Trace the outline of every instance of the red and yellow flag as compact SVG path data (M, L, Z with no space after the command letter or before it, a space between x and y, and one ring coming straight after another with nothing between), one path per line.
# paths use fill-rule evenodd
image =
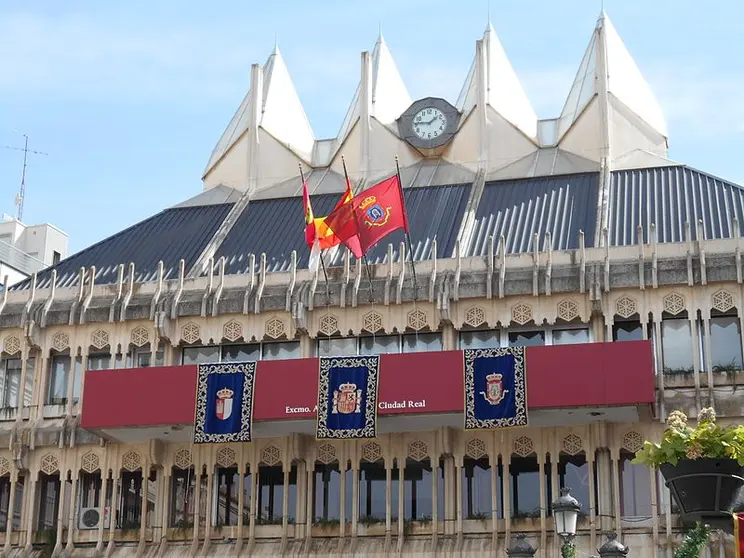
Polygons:
M734 540L735 554L736 558L744 558L744 514L733 514L734 528Z
M303 201L305 212L305 239L308 246L312 248L317 244L317 249L324 250L341 244L341 239L337 237L328 225L326 221L328 217L315 217L313 212L309 194L307 184L303 182ZM350 183L347 178L346 185L346 190L333 209L334 212L341 207L351 202L353 195Z

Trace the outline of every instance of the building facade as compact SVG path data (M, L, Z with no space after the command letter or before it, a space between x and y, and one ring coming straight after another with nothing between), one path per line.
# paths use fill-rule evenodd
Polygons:
M644 440L660 437L666 416L677 408L691 416L711 405L724 422L741 420L742 329L742 187L668 160L666 129L659 107L606 15L601 14L560 118L538 121L491 26L477 43L475 59L457 104L430 98L411 101L383 38L362 59L361 80L337 139L315 140L278 49L263 67L253 66L251 89L214 150L204 176L205 191L56 264L5 292L0 305L3 368L0 467L0 542L6 555L41 553L66 556L299 555L501 556L523 532L542 558L557 556L550 505L566 485L583 505L576 545L582 554L595 554L605 531L615 530L634 556L670 558L683 530L664 483L655 472L630 462ZM393 172L395 155L400 162L414 253L408 255L401 235L392 235L370 253L370 274L342 248L327 254L328 276L309 269L297 164L303 165L318 216L331 208L344 188L342 164L347 163L356 193ZM376 439L321 443L313 437L318 355L381 354L380 436ZM526 345L530 426L477 432L462 429L462 348ZM253 443L192 445L196 363L258 360ZM732 538L717 533L705 551L709 557L733 556ZM441 129L426 128L428 111L441 120Z
M4 216L0 222L0 279L4 288L11 286L50 266L56 265L68 255L68 235L51 224L27 225L9 216Z

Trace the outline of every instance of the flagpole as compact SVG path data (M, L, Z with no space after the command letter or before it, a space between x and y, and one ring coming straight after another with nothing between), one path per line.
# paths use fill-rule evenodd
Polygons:
M396 154L395 159L397 177L399 182L399 189L401 201L401 206L404 210L405 226L404 230L410 256L412 271L412 275L414 290L414 301L417 300L417 295L418 289L414 255L409 231L407 211L405 209L405 204L403 196L403 188L399 165L398 157Z
M323 256L322 250L319 249L319 257L325 281L326 293L326 305L330 305L330 301L329 282L327 272L324 261ZM305 179L303 170L301 164L299 164L299 168L301 179L303 186L305 185ZM315 227L314 221L312 226ZM309 194L308 196L308 204L309 202ZM315 241L317 242L317 235ZM314 218L314 212L313 214L313 220Z
M374 291L372 277L369 264L366 254L363 254L363 259L367 273L370 289L370 301L373 305L374 301ZM350 184L350 182L344 157L341 157L345 179L348 184ZM356 217L356 210L352 204L352 209Z

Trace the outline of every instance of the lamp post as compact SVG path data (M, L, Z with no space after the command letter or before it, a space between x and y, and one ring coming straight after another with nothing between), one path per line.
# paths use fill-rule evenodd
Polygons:
M578 516L581 505L575 498L570 495L570 489L566 487L561 489L561 496L552 505L556 534L562 539L561 554L563 558L575 558L575 548L573 540L576 534Z
M613 532L607 534L607 540L598 550L600 558L626 558L629 551L629 548L621 543L617 539L617 534Z
M537 550L526 540L526 536L523 532L516 535L516 541L511 547L506 550L507 555L511 558L533 558Z

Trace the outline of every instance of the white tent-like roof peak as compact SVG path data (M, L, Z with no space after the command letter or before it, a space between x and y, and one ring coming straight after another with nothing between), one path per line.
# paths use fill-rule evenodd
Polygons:
M616 30L606 12L602 9L560 116L558 138L562 137L571 127L591 101L599 92L599 79L607 79L607 92L623 104L649 126L664 137L668 137L667 126L660 105Z
M537 132L537 116L510 62L493 26L489 21L483 35L486 90L487 103L504 118L530 138L536 138ZM469 112L477 103L477 85L476 56L457 102L457 107L464 113Z

